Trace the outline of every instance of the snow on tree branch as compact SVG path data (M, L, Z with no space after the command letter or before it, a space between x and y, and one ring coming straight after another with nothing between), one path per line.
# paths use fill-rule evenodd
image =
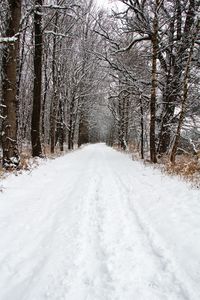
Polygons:
M57 33L53 31L47 31L43 32L46 34L50 34L55 36L64 37L68 37L68 35L60 33Z
M18 39L18 35L18 34L11 37L0 37L0 44L9 43L15 43Z
M150 39L149 35L146 35L146 36L135 38L127 47L123 48L120 49L114 52L115 53L119 53L127 51L129 51L136 43L147 40L151 40Z

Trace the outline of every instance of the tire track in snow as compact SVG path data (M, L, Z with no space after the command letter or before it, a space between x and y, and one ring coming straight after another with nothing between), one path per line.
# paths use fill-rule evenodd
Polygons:
M75 280L71 292L66 295L66 299L103 300L130 300L134 299L141 300L147 299L162 300L186 300L191 299L176 277L167 268L163 268L164 262L152 246L146 232L139 221L138 216L132 212L128 204L130 193L126 189L118 174L111 168L107 157L101 157L101 167L97 167L96 161L96 171L88 188L88 192L85 198L84 213L85 217L81 226L83 227L82 242L82 253L79 257L79 280ZM79 291L76 290L78 285Z
M79 267L77 272L78 276L74 281L71 287L66 295L66 299L89 300L108 300L113 299L112 294L113 288L112 283L112 279L108 270L101 236L102 232L103 215L100 207L99 206L100 199L99 198L99 188L101 185L102 179L102 175L99 171L99 166L95 160L93 167L93 175L88 186L88 190L83 200L84 202L84 207L82 213L83 217L80 225L81 229L79 238L81 246L80 252L78 255L78 263Z
M172 258L151 228L140 210L136 200L132 206L133 191L130 187L134 178L126 176L125 172L121 171L126 164L126 160L123 155L101 145L88 147L65 158L56 160L40 173L39 169L33 172L33 183L38 183L34 190L28 176L26 184L21 184L22 191L17 194L18 199L8 197L8 205L1 202L3 210L1 210L2 221L1 234L5 230L7 236L3 234L4 240L0 242L3 250L0 254L4 265L8 259L11 266L7 273L1 269L0 279L1 300L134 300L197 300L192 292L192 287L185 277L181 276L179 268L173 268ZM39 173L43 182L36 180L37 171ZM146 188L140 181L136 187ZM15 233L11 232L14 227ZM7 216L3 214L8 211ZM30 228L26 227L28 222Z
M15 294L15 300L40 299L65 299L66 292L70 283L76 276L77 266L76 259L79 248L78 240L76 238L80 229L79 224L80 220L77 216L82 210L84 204L81 200L88 187L87 181L92 177L93 169L84 176L83 175L86 168L90 169L93 153L88 153L88 159L82 161L79 170L78 175L71 178L71 183L64 184L64 178L61 177L60 182L54 181L57 174L53 174L51 188L52 194L49 193L49 184L45 186L40 182L41 189L37 190L34 195L35 201L31 203L31 207L29 208L29 199L33 198L32 191L27 192L27 200L19 210L16 206L18 213L12 212L15 217L9 217L16 220L15 236L8 234L7 241L8 245L13 245L8 251L1 255L2 262L1 275L4 269L5 288L1 294L1 299L10 299L11 295ZM20 218L27 206L27 223L23 223ZM48 284L40 284L46 281L46 277L48 277ZM78 184L82 186L81 190L77 189ZM10 230L7 226L6 230L13 231L10 225ZM11 266L6 270L7 263ZM20 292L23 286L23 296ZM66 224L66 212L68 220ZM66 256L66 251L68 254L68 259ZM15 280L15 285L11 284ZM8 286L6 282L11 282ZM66 279L70 277L69 281ZM70 200L73 199L74 203Z
M118 184L122 188L124 192L121 194L126 194L127 196L125 200L127 203L126 205L136 221L142 232L145 236L152 250L152 252L157 259L165 276L165 274L171 278L170 280L172 284L177 292L177 295L181 297L181 299L190 300L198 300L197 294L193 292L194 288L190 282L190 280L181 268L181 267L176 264L173 259L172 255L163 243L156 233L150 226L150 224L146 222L145 217L142 212L137 202L138 201L134 201L134 187L130 189L133 181L129 179L128 184L124 182L121 175L115 170L116 179ZM141 184L141 188L145 188L144 185Z

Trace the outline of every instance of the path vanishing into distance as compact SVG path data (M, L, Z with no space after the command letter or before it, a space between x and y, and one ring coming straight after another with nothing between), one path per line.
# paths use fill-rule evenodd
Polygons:
M1 189L0 196L0 300L147 300L175 300L179 299L200 300L200 191L175 178L171 178L152 168L131 160L129 155L120 153L102 144L90 145L59 158L46 162L30 172L25 172L19 176L11 175L0 182Z

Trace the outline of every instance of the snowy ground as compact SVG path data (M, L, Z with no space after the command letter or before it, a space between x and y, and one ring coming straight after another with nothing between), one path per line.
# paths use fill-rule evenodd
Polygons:
M17 177L13 175L2 182L5 191L0 194L0 300L136 300L177 299L200 300L200 191L190 189L185 183L165 176L158 171L146 168L140 163L131 161L128 156L117 152L101 144L89 146L43 165L29 174L24 174Z

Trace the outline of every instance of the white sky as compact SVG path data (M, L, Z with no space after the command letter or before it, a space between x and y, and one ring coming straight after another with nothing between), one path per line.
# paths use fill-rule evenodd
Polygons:
M125 6L119 1L117 0L95 0L98 6L99 6L105 9L106 8L115 8L117 7L119 9L123 9L121 8Z

